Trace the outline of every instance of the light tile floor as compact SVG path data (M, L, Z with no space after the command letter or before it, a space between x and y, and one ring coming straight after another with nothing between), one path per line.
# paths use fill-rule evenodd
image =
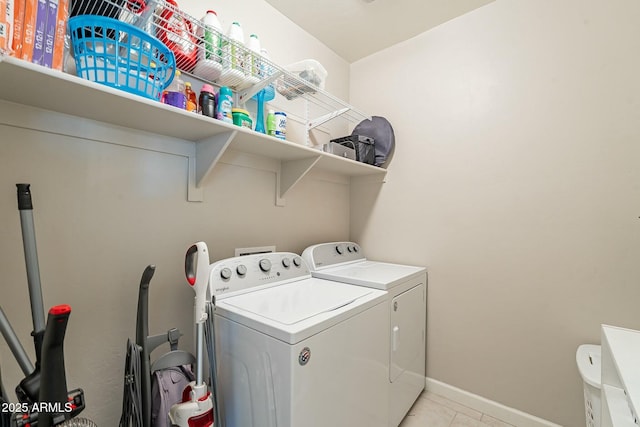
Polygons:
M428 391L424 391L419 397L399 427L516 427L502 421Z

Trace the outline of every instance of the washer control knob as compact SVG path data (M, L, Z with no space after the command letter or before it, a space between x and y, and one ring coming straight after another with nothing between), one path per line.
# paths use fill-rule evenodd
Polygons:
M268 272L271 268L271 262L270 260L265 258L266 259L262 259L259 261L259 265L260 269L264 272Z
M347 246L347 249L349 253L355 252L354 251L354 246Z
M336 252L340 255L342 255L344 253L344 249L342 245L336 245Z
M236 271L239 276L243 276L247 273L247 269L246 266L241 264L237 266Z
M293 263L296 267L300 267L302 263L302 261L300 257L294 257L293 259Z
M357 244L356 246L355 244L352 248L352 249L354 253L358 253L359 251Z
M220 271L220 275L222 279L227 280L231 278L232 273L231 269L225 267Z
M283 267L288 268L291 266L291 260L288 258L284 258L283 257L282 262Z

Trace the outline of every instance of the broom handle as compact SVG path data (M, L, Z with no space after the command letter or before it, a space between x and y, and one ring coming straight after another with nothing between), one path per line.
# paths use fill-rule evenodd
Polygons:
M30 189L30 184L16 184L17 188L17 196L20 215L28 284L31 306L34 342L36 355L36 365L41 359L41 350L45 327L44 308L42 293L35 236L35 230L33 218L33 207Z
M27 376L34 371L34 367L21 344L3 310L0 306L0 330L11 351L19 365L25 376Z

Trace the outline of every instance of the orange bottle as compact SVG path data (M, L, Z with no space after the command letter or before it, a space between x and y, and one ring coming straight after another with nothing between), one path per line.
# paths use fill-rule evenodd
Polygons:
M185 94L187 99L186 104L186 110L192 112L197 112L197 107L198 105L196 93L192 90L191 83L189 82L185 82Z

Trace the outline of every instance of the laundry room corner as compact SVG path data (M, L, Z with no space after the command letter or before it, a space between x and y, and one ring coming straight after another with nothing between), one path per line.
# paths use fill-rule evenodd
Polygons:
M396 133L396 150L380 192L362 201L362 194L352 194L352 239L367 247L370 256L428 266L427 351L427 378L564 426L584 426L584 406L581 380L576 367L575 353L580 343L598 343L600 323L607 322L635 329L640 326L637 311L640 248L638 210L640 113L637 107L640 93L637 75L640 45L640 3L623 0L605 3L594 1L543 2L498 0L407 40L351 64L350 101L390 119ZM357 224L361 218L369 218L365 227Z

